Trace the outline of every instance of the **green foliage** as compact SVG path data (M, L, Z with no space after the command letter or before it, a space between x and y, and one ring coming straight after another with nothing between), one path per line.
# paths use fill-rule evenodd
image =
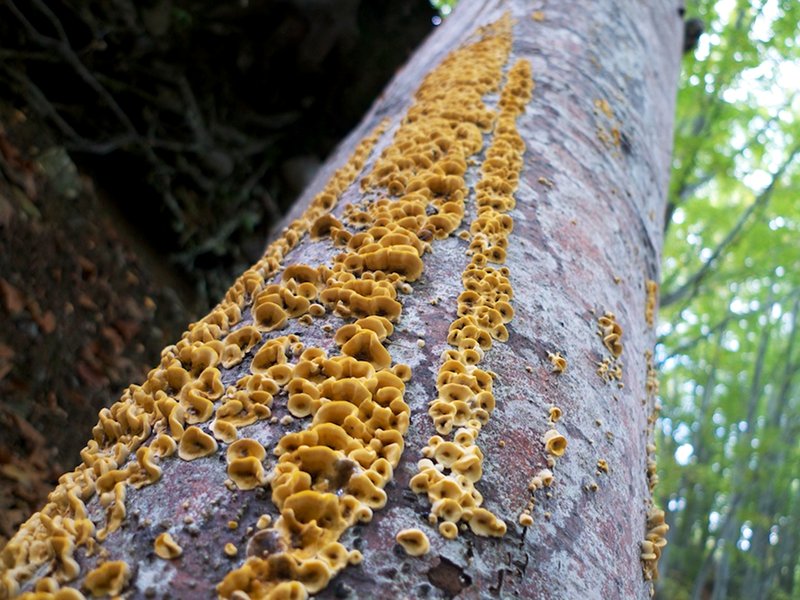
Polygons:
M698 49L684 60L678 104L668 226L664 254L660 340L657 357L661 367L663 409L659 442L661 483L657 491L671 526L670 543L662 558L660 598L798 598L800 594L800 448L796 441L800 428L800 402L797 372L800 368L800 335L795 333L800 302L800 211L794 190L800 189L800 98L796 92L800 78L800 3L793 0L702 0L687 11L704 19L707 28Z
M431 6L438 11L443 18L449 15L455 7L459 0L430 0Z

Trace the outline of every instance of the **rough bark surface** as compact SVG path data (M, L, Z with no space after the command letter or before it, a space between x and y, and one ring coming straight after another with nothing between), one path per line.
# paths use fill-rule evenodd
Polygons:
M434 242L411 293L398 295L403 311L386 345L393 362L410 364L413 374L403 396L412 413L402 456L386 489L386 507L375 510L370 522L349 528L338 541L364 554L361 564L346 566L315 598L343 598L648 598L651 586L643 579L640 542L645 539L649 503L647 446L653 399L648 389L648 352L655 339L648 317L648 281L658 279L663 214L671 144L671 127L681 39L679 8L670 0L646 4L611 0L553 3L540 11L528 1L462 2L457 11L419 50L316 179L290 218L298 217L359 142L386 118L389 124L372 151L362 173L368 173L401 122L423 77L480 27L512 13L514 34L505 72L519 59L530 60L536 87L516 126L526 146L505 262L514 294L508 341L494 343L479 365L494 374L496 406L477 441L484 454L483 479L477 484L487 508L508 525L503 537L483 537L464 530L455 540L446 540L428 521L431 503L408 488L425 446L436 433L427 407L437 396L436 378L462 287L461 274L471 259L464 254L470 243L455 235ZM128 588L132 597L212 595L216 584L245 561L244 551L259 515L278 517L268 486L231 492L226 485L224 444L214 457L185 462L174 457L162 460L163 473L157 483L126 493L127 520L102 543L101 557L75 553L82 575L103 560L125 560L132 570ZM542 435L555 426L547 418L552 405L564 411L556 426L569 444L554 466L554 484L534 492L533 524L523 528L517 521L531 500L530 481L549 462ZM302 240L284 263L328 263L338 251L327 244ZM621 355L616 363L598 333L598 318L611 311L623 329ZM407 555L394 540L400 529L421 529L430 540L430 551L419 558ZM292 323L277 335L297 333L306 345L336 350L329 332ZM270 451L288 428L263 420L245 431ZM154 537L167 530L182 544L183 556L169 561L153 556ZM462 229L475 217L474 186L479 172L471 166L465 177L469 187ZM358 184L346 188L334 213L341 218L344 206L363 199ZM622 366L622 381L598 376L598 364L605 360ZM547 354L561 353L569 362L565 372L556 374ZM86 503L99 528L105 521L105 510L94 500ZM222 373L223 383L235 382L247 364ZM285 401L277 394L271 410L280 419L286 414ZM231 559L222 550L228 542L241 550ZM267 454L265 471L273 469L275 457ZM496 106L497 94L486 97L487 106ZM608 463L607 473L597 467L601 459ZM253 322L247 309L241 323ZM298 419L288 429L306 426Z

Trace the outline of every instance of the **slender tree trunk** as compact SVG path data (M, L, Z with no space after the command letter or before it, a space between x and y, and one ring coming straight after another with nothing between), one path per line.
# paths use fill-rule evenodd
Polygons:
M749 490L744 481L744 477L748 473L751 454L751 444L756 426L757 409L760 402L766 356L772 331L772 324L767 310L767 323L761 332L748 399L744 422L747 428L738 436L734 461L734 470L731 485L731 499L718 537L709 551L695 580L693 599L698 600L707 588L707 579L713 568L714 575L712 581L712 600L718 600L727 597L731 572L730 568L731 554L739 535L741 521L738 512ZM765 306L772 306L772 297L770 296Z
M664 528L651 505L647 462L654 417L653 324L682 21L676 4L587 0L546 6L524 1L465 1L401 72L316 180L265 258L239 279L220 306L165 352L161 365L102 416L80 468L63 479L47 508L27 522L3 552L5 593L66 585L99 595L129 590L132 595L255 597L464 598L648 598Z
M759 600L764 597L771 587L768 580L772 577L774 560L770 562L771 551L769 541L771 527L779 521L780 512L775 482L777 473L784 462L786 453L782 444L775 444L765 449L761 464L754 470L753 489L761 489L757 502L759 520L755 521L752 526L753 531L750 550L750 559L743 581L743 596ZM781 424L785 410L792 395L794 379L798 369L798 363L792 359L798 331L798 310L800 306L800 300L795 300L792 311L792 326L784 353L786 360L780 379L780 386L769 395L766 411L766 422L761 428L759 438L770 442L775 437L780 439ZM771 474L769 481L764 481L764 474Z
M671 527L667 538L669 542L673 539L684 540L689 539L691 529L699 521L698 517L709 513L703 511L712 502L706 498L706 490L689 479L684 470L676 490L667 490L685 501L685 507L680 511L667 512L667 523ZM709 439L707 430L714 427L709 417L709 408L716 382L716 374L720 358L723 332L719 332L707 379L702 389L701 399L696 421L699 426L693 431L691 442L694 454L699 464L707 464L709 457L708 446L704 441ZM674 551L669 543L660 556L659 567L662 577L668 573L670 564L670 559ZM684 552L681 556L684 566L687 558ZM699 384L694 388L697 395ZM696 546L704 547L702 543ZM662 578L662 584L667 579Z
M786 505L785 529L781 531L777 550L776 569L777 586L788 598L792 598L797 581L797 571L796 566L800 560L800 539L798 539L798 525L800 521L800 504L797 494L791 494L785 499ZM791 427L784 423L782 429L782 442L791 445L795 440L799 429L796 425Z

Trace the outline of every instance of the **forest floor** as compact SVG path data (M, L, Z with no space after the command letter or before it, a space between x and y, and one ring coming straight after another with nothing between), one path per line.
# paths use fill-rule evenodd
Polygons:
M143 380L148 370L156 366L161 348L175 341L197 307L186 308L192 302L187 285L125 230L110 204L97 196L88 180L80 176L64 150L55 145L19 111L0 106L0 352L0 546L33 511L40 508L61 472L79 462L79 453L96 422L98 406L109 406L129 383Z

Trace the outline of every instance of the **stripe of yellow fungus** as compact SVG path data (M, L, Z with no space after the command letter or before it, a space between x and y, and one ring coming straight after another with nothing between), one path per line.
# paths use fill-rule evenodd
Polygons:
M655 314L658 298L658 293L659 287L657 282L648 278L645 283L646 287L646 295L645 318L647 325L652 328L654 324Z
M508 338L507 324L514 317L510 302L513 296L507 267L489 267L490 263L499 265L504 263L513 221L508 213L515 205L514 195L523 163L524 144L516 128L516 119L530 100L533 86L530 63L520 59L510 69L498 103L499 111L491 144L481 167L481 176L476 186L477 215L470 225L469 252L472 258L462 275L463 291L458 298L457 317L450 326L448 341L455 348L444 351L437 381L438 397L430 403L429 413L439 434L432 437L423 451L424 459L420 461L418 474L411 479L411 488L418 493L426 493L431 505L430 521L435 524L440 520L456 524L464 520L477 535L502 536L506 531L506 523L482 507L483 498L475 485L481 480L484 455L477 443L479 432L488 421L496 402L492 392L493 376L477 366L495 341L505 342ZM457 536L457 527L446 526L440 530L448 539Z

